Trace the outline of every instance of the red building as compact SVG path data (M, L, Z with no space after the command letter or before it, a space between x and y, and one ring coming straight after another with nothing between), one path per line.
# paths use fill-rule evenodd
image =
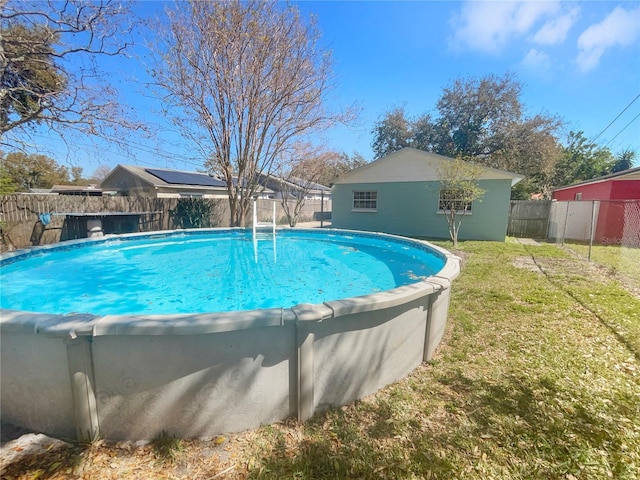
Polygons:
M631 231L634 237L640 229L640 167L630 169L604 176L577 184L557 189L553 193L553 199L560 201L599 201L598 215L594 240L599 243L612 244L622 243L622 239Z

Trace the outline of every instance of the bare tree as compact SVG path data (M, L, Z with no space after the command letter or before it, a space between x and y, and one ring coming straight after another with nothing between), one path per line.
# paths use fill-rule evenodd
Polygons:
M100 164L94 171L91 177L91 180L95 182L99 182L106 178L109 173L110 173L112 169L109 165L105 164Z
M122 127L137 128L117 104L115 92L98 69L96 58L100 56L122 56L129 45L129 24L130 16L127 8L112 0L87 1L77 0L58 1L54 0L14 1L0 1L1 12L0 61L0 144L13 148L22 149L33 146L32 136L35 125L43 125L64 137L67 132L80 132L91 135L111 136Z
M311 192L324 188L319 183L326 174L326 170L330 160L336 153L324 151L320 148L305 144L295 144L290 155L278 163L276 170L277 179L282 196L281 203L290 226L295 227L308 197Z
M458 235L464 216L471 211L473 201L480 199L486 192L479 186L478 181L483 172L483 168L478 165L464 161L460 156L438 169L438 176L440 180L441 188L439 195L439 210L443 212L447 221L449 234L455 248L458 244Z
M226 180L232 226L243 226L261 175L270 173L276 161L291 143L312 132L346 120L348 116L327 111L324 106L327 93L331 90L331 56L318 48L319 33L313 21L304 22L296 8L273 1L255 0L246 1L232 0L223 2L190 1L177 3L174 9L168 10L169 22L164 30L159 26L157 52L152 73L157 85L167 93L165 100L167 113L207 160L206 168Z
M349 156L346 152L327 151L318 149L316 154L300 157L296 168L303 172L307 170L313 173L314 182L331 187L337 178L346 173L352 170L368 163L366 159L360 154L356 152Z

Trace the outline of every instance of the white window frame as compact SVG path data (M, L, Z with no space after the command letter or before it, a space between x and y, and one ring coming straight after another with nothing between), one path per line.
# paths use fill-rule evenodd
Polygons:
M448 208L443 208L443 202L453 202L456 207L456 213L463 213L466 215L471 215L472 213L473 202L464 202L460 199L456 199L455 197L446 199L443 200L443 193L447 192L458 191L462 191L462 189L442 189L439 191L438 208L438 213L444 214L452 210ZM468 207L465 210L465 205Z
M376 190L354 190L352 193L352 211L357 212L377 212L377 207L378 199Z

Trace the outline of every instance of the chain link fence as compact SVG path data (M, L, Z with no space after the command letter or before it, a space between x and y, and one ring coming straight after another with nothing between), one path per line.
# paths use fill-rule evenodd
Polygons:
M590 261L598 263L612 269L633 281L636 285L640 287L640 200L595 200L591 201L553 201L549 215L547 240L558 243Z

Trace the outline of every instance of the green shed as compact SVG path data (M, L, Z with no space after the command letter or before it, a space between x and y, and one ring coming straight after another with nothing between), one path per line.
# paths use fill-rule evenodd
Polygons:
M442 194L447 195L442 189L438 174L439 168L447 162L452 162L451 158L411 148L405 148L356 169L338 178L332 187L332 226L338 228L382 232L403 235L433 238L449 238L445 212L440 208ZM477 182L485 192L482 198L473 202L462 223L459 234L461 240L481 240L504 241L507 229L511 187L521 180L522 176L505 171L484 167L484 171Z

